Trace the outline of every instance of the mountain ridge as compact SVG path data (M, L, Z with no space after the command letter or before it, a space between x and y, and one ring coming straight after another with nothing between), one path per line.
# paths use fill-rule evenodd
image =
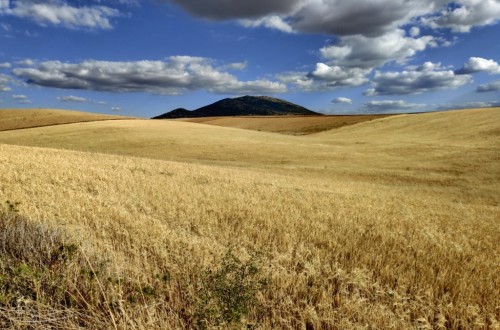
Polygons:
M306 108L285 100L280 99L267 96L251 96L247 95L242 97L232 98L226 98L206 106L190 111L182 107L152 118L153 119L164 119L187 118L208 117L231 116L248 116L305 115L322 115Z

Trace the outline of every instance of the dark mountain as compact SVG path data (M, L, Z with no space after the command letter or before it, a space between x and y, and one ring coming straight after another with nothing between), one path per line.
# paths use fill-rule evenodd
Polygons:
M188 110L183 108L178 108L169 112L152 118L153 119L169 119L182 118L186 118L205 117L202 114L197 112Z
M155 119L180 118L208 117L223 116L257 116L280 115L321 115L298 105L280 99L264 96L244 96L231 99L230 98L224 99L207 106L202 107L196 110L190 111L183 109L177 109L159 116L152 118Z

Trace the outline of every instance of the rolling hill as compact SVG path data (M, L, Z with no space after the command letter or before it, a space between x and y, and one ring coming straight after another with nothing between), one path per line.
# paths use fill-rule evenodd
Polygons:
M0 109L0 131L21 129L28 128L58 125L72 123L108 120L125 119L130 117L128 117L76 111L52 109Z
M307 135L338 128L376 119L381 119L390 115L330 115L328 116L245 116L223 117L211 117L189 118L181 119L182 121L219 126L236 128L293 135Z
M257 116L280 115L321 115L298 105L280 99L264 96L244 96L232 99L228 98L200 108L196 110L190 111L180 108L153 118L154 119L194 118L201 117L236 116Z
M457 164L474 163L469 157L477 151L481 153L498 152L498 142L494 137L498 134L499 110L491 109L469 110L392 116L304 136L295 136L178 121L138 120L121 120L79 123L0 133L0 143L101 152L168 160L186 161L194 163L214 164L252 168L273 168L280 171L304 171L311 176L310 168L331 168L327 172L331 174L332 167L348 176L352 176L360 169L376 168L380 172L386 172L388 177L393 177L393 169L421 167L429 170L440 167L445 168L452 159L457 158ZM426 172L409 172L425 182L428 177ZM476 149L483 146L490 146L484 150ZM487 162L482 165L487 166L491 162Z

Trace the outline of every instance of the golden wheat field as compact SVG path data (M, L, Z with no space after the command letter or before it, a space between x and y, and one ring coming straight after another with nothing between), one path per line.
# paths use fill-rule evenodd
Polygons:
M334 116L264 116L214 117L188 118L179 120L190 122L200 123L218 126L240 128L261 131L295 135L303 135L310 134L372 120L387 117L387 115L338 115Z
M126 119L127 117L75 111L52 109L0 109L0 131L46 126L58 125L63 124L92 121L120 119Z
M177 121L121 120L80 123L0 132L0 201L3 211L0 216L0 327L20 329L339 329L500 329L500 110L496 108L386 117L302 137Z

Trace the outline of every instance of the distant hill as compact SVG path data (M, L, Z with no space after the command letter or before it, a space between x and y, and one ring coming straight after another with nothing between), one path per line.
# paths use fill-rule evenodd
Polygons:
M264 96L245 96L236 98L227 98L192 111L180 108L153 118L154 119L192 118L203 117L236 116L249 116L294 115L322 115L303 107L287 101L275 98Z
M192 118L205 117L204 115L200 113L196 113L195 111L191 111L183 108L178 108L176 109L171 111L165 114L155 117L152 118L155 119L163 119L168 118L172 119L179 118Z

